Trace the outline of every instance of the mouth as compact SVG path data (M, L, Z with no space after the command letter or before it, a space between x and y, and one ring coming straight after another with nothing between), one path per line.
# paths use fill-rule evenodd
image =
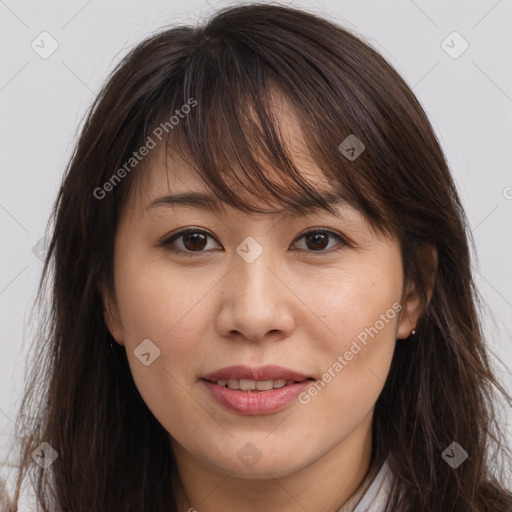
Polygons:
M295 376L296 380L281 378L268 379L227 378L224 374L223 378L205 378L199 379L215 402L231 413L246 415L263 415L277 413L297 402L297 397L316 381L313 377Z
M238 414L253 415L260 415L276 413L293 404L297 397L309 387L316 379L306 373L276 365L267 365L260 367L251 367L244 365L235 365L222 368L203 376L200 380L215 401L227 410Z
M303 383L309 381L314 381L313 377L309 377L301 380L288 380L282 379L262 380L240 379L235 378L214 380L202 379L213 384L235 391L242 391L258 393L291 386L295 384Z

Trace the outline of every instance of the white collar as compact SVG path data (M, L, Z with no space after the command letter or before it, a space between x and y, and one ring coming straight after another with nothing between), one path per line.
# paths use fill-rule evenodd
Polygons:
M360 491L355 493L337 512L379 512L383 510L389 492L391 481L391 472L386 460L368 489L362 496Z

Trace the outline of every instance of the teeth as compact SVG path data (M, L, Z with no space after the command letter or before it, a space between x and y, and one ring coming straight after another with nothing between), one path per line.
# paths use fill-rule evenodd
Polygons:
M240 379L239 382L239 389L247 391L256 389L256 381L254 381L246 379Z
M223 379L216 382L219 386L228 387L229 389L236 390L252 391L256 390L260 391L264 391L281 388L287 385L293 384L296 381L287 381L284 379L280 379L260 381L256 381L248 379Z
M236 390L240 389L240 381L237 379L228 379L227 386L231 389Z

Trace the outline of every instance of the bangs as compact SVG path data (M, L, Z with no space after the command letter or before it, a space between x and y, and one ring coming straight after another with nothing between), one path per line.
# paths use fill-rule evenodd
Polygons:
M358 103L364 115L363 108L357 92L347 87L343 98L335 87L326 83L326 77L296 49L283 46L276 53L274 40L266 49L264 39L257 41L259 52L254 50L255 43L231 33L215 34L216 28L210 25L207 33L199 31L193 54L173 77L173 81L160 88L151 102L144 124L143 138L162 132L161 139L170 158L178 157L188 164L220 200L244 212L269 213L276 211L267 206L274 204L291 213L306 214L314 210L323 210L339 215L332 202L340 200L361 212L376 231L386 234L393 232L393 222L371 175L376 169L369 150L352 161L341 154L337 146L352 133L361 139L366 128L352 115ZM306 179L301 165L292 156L290 149L292 143L295 156L299 147L300 161L321 170L323 187L319 188ZM291 113L301 137L285 141L282 112ZM137 191L147 182L148 169L145 161L145 173L136 173Z

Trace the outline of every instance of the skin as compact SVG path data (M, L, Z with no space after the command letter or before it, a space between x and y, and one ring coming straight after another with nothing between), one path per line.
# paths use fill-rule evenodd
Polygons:
M192 507L201 512L278 510L282 512L337 511L361 485L368 471L372 446L371 429L374 406L388 374L397 337L408 338L418 319L419 301L415 291L404 287L400 248L396 240L376 235L359 212L346 205L338 207L340 218L323 211L303 217L290 217L286 213L246 214L225 204L217 214L189 206L145 208L154 198L183 191L211 192L183 162L170 160L167 174L163 151L154 150L149 168L146 194L122 211L115 240L114 267L114 297L105 292L105 322L116 341L125 347L135 384L152 413L168 432L179 470L179 481L185 494L178 509L185 511ZM358 334L374 324L396 302L404 307L306 406L296 401L277 413L254 416L227 411L212 398L199 379L222 367L238 364L253 366L277 364L319 379L347 351ZM290 112L282 111L283 126L295 161L308 180L319 188L327 188L321 173L304 155L300 132ZM173 243L179 254L158 243L185 226L199 227L212 235L203 251L187 255L183 237ZM324 228L352 239L358 247L348 247L329 236L327 248L320 252L302 236L313 228ZM236 253L237 246L250 235L263 247L263 253L250 265ZM160 350L160 356L145 367L133 352L144 339L150 339ZM262 457L253 467L245 467L236 454L249 442L256 446Z

